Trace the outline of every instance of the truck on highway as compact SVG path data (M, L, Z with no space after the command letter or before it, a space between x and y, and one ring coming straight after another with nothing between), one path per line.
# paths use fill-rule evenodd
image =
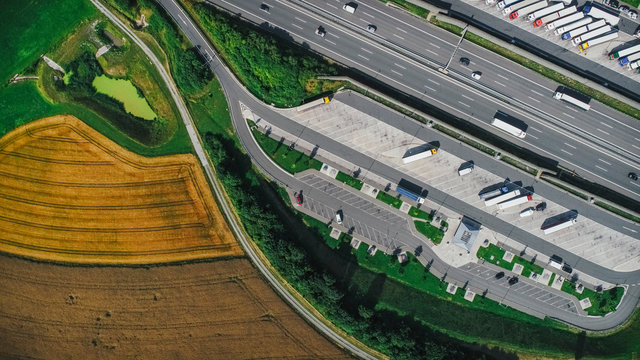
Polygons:
M548 4L546 0L542 0L518 10L512 12L509 16L509 17L512 21L520 16L520 14L525 15L534 12L547 6Z
M574 37L571 41L574 46L576 46L588 40L599 36L611 31L611 27L610 25L606 25L604 26L603 26L583 34L579 36Z
M409 151L402 159L403 164L406 164L411 162L429 157L434 155L437 153L437 149L427 147L429 148L423 148L419 150L415 151Z
M619 65L622 66L634 61L640 59L640 53L635 53L622 58L620 58L618 59Z
M581 52L585 51L587 48L610 41L618 37L618 31L611 33L603 36L592 39L589 40L579 45L579 48Z
M563 34L562 35L562 40L568 40L572 38L583 34L596 29L605 25L606 25L606 21L602 19L600 19L589 24L575 29L570 31Z
M563 229L567 228L571 226L577 222L577 218L576 217L572 217L570 218L565 218L542 226L541 228L546 236L547 235Z
M536 20L533 25L534 27L538 27L566 16L577 12L577 10L575 6L571 6L571 7L566 8L550 14Z
M611 53L609 56L611 60L626 56L638 52L640 52L640 44L638 45L633 46Z
M513 119L505 114L498 112L494 117L490 125L497 127L499 129L517 137L522 138L526 137L526 132L518 126L515 125Z
M584 13L596 19L604 19L608 23L613 26L617 25L619 22L619 12L613 13L606 9L606 10L595 6L593 2L592 5L584 6L583 11Z
M532 200L532 194L528 194L523 196L517 197L497 204L497 208L501 210L502 210L515 206L526 203Z
M507 15L517 10L521 9L534 3L538 1L539 0L522 0L522 1L512 4L509 6L505 7L502 11L503 15Z
M580 12L574 12L574 13L551 22L546 24L545 26L545 30L547 31L564 26L565 25L581 19L584 18L584 13Z
M536 19L561 10L564 9L564 4L560 3L556 3L558 4L551 5L536 11L532 13L528 14L527 19L528 21L532 21Z
M561 100L576 106L586 111L590 109L589 101L590 103L591 98L578 92L566 87L559 87L557 91L552 95L556 99Z
M507 186L503 186L499 188L494 190L489 191L479 194L480 199L488 199L508 192L509 190Z
M560 27L558 27L554 30L554 34L559 35L580 27L591 23L594 20L590 17L585 17L579 20L565 25Z
M521 191L518 189L515 190L507 193L494 197L487 199L485 199L485 206L489 206L497 204L511 199L520 195L521 195Z

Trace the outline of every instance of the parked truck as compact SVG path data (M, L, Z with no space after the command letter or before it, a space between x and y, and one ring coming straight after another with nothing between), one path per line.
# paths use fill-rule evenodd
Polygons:
M522 0L502 0L504 1L499 1L497 4L497 8L499 9L503 9L506 7L518 2Z
M564 87L560 87L552 96L556 99L561 100L576 106L586 111L590 109L589 101L590 103L591 98L569 88Z
M611 33L603 36L592 39L589 40L581 44L580 43L579 50L582 52L586 50L587 48L610 41L618 37L618 31Z
M603 26L583 34L579 36L574 37L571 41L574 46L577 46L582 43L585 42L590 39L595 38L608 32L612 29L610 25L606 25L604 26Z
M501 210L502 210L515 206L526 203L532 200L532 194L528 194L528 195L517 197L497 204L497 208Z
M638 52L640 52L640 44L638 45L633 46L611 53L609 56L611 60L626 56Z
M398 185L396 189L396 192L407 197L408 198L418 203L419 204L423 204L425 201L425 199L417 194L405 188Z
M583 18L584 18L584 13L580 12L576 12L564 17L546 24L545 26L545 30L547 31L564 26L564 25L572 23Z
M567 228L571 226L577 222L577 218L574 217L570 218L561 219L555 222L545 225L544 224L541 228L546 236L547 235L563 229Z
M417 160L426 158L434 155L437 153L437 149L433 148L426 148L413 153L411 152L405 155L402 159L403 164L406 164Z
M512 21L520 16L520 14L525 15L534 12L547 6L548 4L546 0L542 0L544 1L539 1L535 3L518 10L512 12L509 16L509 17Z
M502 186L500 188L483 193L479 194L480 199L486 199L493 198L493 197L507 193L509 190L507 186Z
M640 61L633 61L635 62L630 62L628 65L628 69L631 70L632 70L636 69L640 67Z
M557 4L554 4L538 10L532 13L528 14L527 19L528 21L532 21L536 19L561 10L564 9L564 4L560 3L555 3Z
M619 12L613 13L608 10L602 9L593 5L593 2L592 5L586 6L583 8L583 12L588 15L596 19L604 19L608 23L613 26L617 25L619 22Z
M577 10L575 6L571 6L571 7L566 8L550 14L536 20L533 25L534 27L538 27L546 24L552 21L559 19L563 17L574 13L578 11Z
M503 15L507 15L517 10L521 9L534 3L538 1L539 0L522 0L522 1L512 4L509 6L505 7L502 11Z
M562 34L562 40L568 40L572 38L594 30L598 28L606 25L606 21L602 19L597 21L596 21L584 26L583 26Z
M565 25L560 27L558 27L554 30L554 34L559 35L561 35L572 30L591 23L594 20L590 17L585 17L579 20Z
M520 195L521 195L521 191L518 189L489 199L485 199L485 206L489 206L497 204L511 199Z
M621 58L618 59L619 65L622 66L634 61L640 59L640 53L635 53L628 56Z

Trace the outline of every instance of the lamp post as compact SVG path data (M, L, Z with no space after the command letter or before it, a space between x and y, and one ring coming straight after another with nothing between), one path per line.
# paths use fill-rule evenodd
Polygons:
M462 30L460 38L450 58L444 67L445 68L438 68L439 71L445 74L448 74L448 70L447 70L461 43L467 30L469 25L467 24L463 30Z

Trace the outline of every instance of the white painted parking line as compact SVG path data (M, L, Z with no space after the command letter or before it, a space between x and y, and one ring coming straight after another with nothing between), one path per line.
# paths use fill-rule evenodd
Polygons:
M534 98L530 96L528 96L528 98L536 102L540 103L541 101Z
M361 47L360 49L364 51L365 52L370 53L368 54L373 54L373 52L367 49Z
M424 85L424 87L430 90L435 92L436 90L426 85Z
M296 24L292 23L291 25L297 28L302 30L303 28L300 26Z
M402 69L406 70L406 67L403 66L397 63L394 63L394 65Z
M595 167L606 172L608 172L608 170L597 165L595 165Z
M361 13L372 18L374 18L376 17L366 12L362 11Z
M461 96L471 101L475 101L474 99L470 97L463 94L461 94Z
M504 87L505 87L507 86L499 82L494 80L495 83Z
M574 149L578 149L576 147L572 145L565 142L564 145L565 145Z
M429 49L426 49L424 50L430 53L435 55L439 55L438 53Z
M457 102L462 105L470 108L470 105L464 103L460 101Z
M391 72L392 72L398 75L403 76L403 74L392 69L391 68Z
M293 18L298 21L303 23L307 23L307 21L303 19L296 17Z
M610 135L608 132L604 131L599 128L595 129L607 135Z
M396 26L396 30L397 30L406 34L407 32L407 31L401 28L397 27Z
M498 73L496 75L501 78L507 80L508 80L510 79Z
M542 133L542 131L534 127L529 126L528 129L533 130L537 132Z
M334 45L338 45L336 43L330 40L325 40L328 42Z
M570 118L575 119L575 117L564 112L562 112L562 114Z
M540 96L544 96L544 95L534 90L530 90L531 92Z
M598 160L606 164L611 166L612 164L604 160L599 158Z
M622 226L623 228L634 233L637 233L637 231L633 229L629 228L625 226Z
M357 55L357 56L366 60L369 61L370 59L360 54Z
M431 79L427 79L427 81L431 82L437 85L441 85L439 83Z
M614 127L604 122L601 122L601 125L611 128L612 128Z
M573 156L573 154L563 149L559 150L571 156Z
M401 39L402 40L404 40L404 38L394 33L393 35Z
M436 48L440 49L440 46L437 45L430 42L429 43L430 45Z

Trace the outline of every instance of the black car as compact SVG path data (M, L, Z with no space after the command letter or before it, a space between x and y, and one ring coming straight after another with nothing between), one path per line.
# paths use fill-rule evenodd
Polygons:
M511 278L510 278L508 282L510 284L508 285L513 285L517 284L519 280L518 277L513 277Z
M542 202L538 204L537 204L535 208L536 211L543 211L545 210L547 205L546 202Z
M505 275L505 273L503 272L498 272L495 276L496 279L500 279L504 277Z
M260 9L268 13L270 12L270 10L269 6L265 4L261 4L260 7Z
M460 64L464 66L469 66L470 62L470 60L469 59L465 57L461 57L459 61Z
M565 263L562 267L562 270L570 274L571 274L573 270L572 271L572 267L568 264Z
M619 7L619 1L617 0L612 0L609 2L609 6L610 6L616 9Z
M628 179L629 178L632 180L637 181L638 179L638 175L636 173L632 172L631 171L628 175Z

